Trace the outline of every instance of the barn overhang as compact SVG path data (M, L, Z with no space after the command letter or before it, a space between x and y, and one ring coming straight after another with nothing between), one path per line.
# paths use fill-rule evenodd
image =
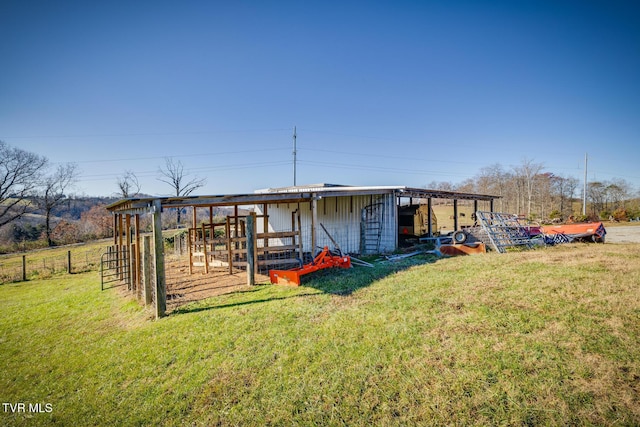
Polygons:
M500 196L459 192L433 190L400 186L353 186L321 184L307 186L287 187L259 190L253 193L241 194L170 197L126 198L107 206L106 209L112 212L120 214L135 214L152 213L155 200L159 201L162 208L200 207L220 207L249 206L259 204L277 204L307 202L314 199L329 197L394 194L398 197L422 199L436 198L441 199L491 201Z

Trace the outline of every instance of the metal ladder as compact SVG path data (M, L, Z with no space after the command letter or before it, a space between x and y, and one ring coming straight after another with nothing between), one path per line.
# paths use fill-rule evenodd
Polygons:
M379 253L380 244L384 220L384 208L383 203L376 203L363 207L361 213L361 254L372 254Z
M476 211L476 217L489 238L490 242L494 249L500 253L505 253L507 248L520 246L528 248L532 248L534 244L525 228L519 223L516 215L512 214L500 213L481 211Z

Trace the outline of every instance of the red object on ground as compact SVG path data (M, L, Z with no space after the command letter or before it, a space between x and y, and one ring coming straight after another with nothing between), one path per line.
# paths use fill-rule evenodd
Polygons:
M560 225L545 226L541 227L542 233L547 235L562 234L575 238L583 238L592 237L594 241L598 240L603 241L606 231L602 222L592 222L590 223L580 223Z
M442 254L451 256L464 255L477 254L482 253L486 253L486 247L484 243L479 242L477 243L454 244L440 245L439 250Z
M269 270L270 280L272 284L285 284L299 286L301 283L301 276L323 269L336 267L343 268L351 268L351 260L348 255L342 256L332 256L327 246L315 257L314 261L301 267L288 270Z

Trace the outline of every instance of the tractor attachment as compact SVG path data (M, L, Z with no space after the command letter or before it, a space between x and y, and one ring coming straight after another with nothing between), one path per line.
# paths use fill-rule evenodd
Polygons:
M323 269L336 267L343 268L351 268L351 260L348 255L340 256L331 255L329 249L325 246L323 250L314 258L313 262L304 265L300 267L288 270L269 270L270 280L272 284L285 284L299 286L301 283L301 276Z

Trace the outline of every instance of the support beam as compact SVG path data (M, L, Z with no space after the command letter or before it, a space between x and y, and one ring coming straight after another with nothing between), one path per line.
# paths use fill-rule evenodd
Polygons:
M125 220L125 247L124 251L126 252L127 260L127 265L126 267L128 270L127 287L129 291L133 290L133 264L131 246L132 239L131 230L131 215L126 213Z
M433 237L432 222L432 198L429 197L427 200L428 212L427 214L428 218L428 237Z
M135 239L135 264L136 268L134 270L134 285L138 291L138 295L140 295L141 282L140 278L141 272L141 244L140 221L140 215L136 213L134 217Z
M195 206L193 206L192 209L192 228L197 228L197 211Z
M247 261L247 265L246 269L247 275L247 284L251 286L255 285L255 274L256 260L255 256L256 236L255 224L256 220L255 214L251 214L246 217L246 239Z
M315 256L315 252L317 244L317 235L316 231L318 222L317 213L317 200L315 197L310 200L311 210L311 252L312 256Z
M156 281L156 319L166 315L166 284L165 277L164 254L164 243L162 233L161 210L162 210L161 201L157 199L153 201L153 224L154 246L155 257L154 257Z
M457 204L458 200L454 198L453 202L453 206L454 214L453 212L454 221L454 225L453 230L456 231L458 230L458 208Z
M153 293L151 275L151 264L153 261L151 255L151 236L148 235L143 237L144 246L143 255L143 283L142 287L143 293L143 297L146 305L150 305L153 300Z

